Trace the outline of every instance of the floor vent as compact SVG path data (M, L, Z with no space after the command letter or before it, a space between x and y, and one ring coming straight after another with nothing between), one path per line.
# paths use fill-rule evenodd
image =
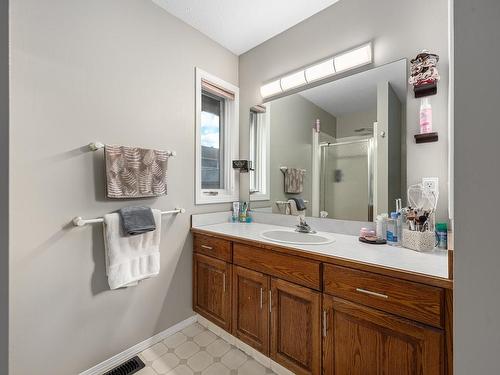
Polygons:
M136 356L125 362L111 370L105 373L104 375L129 375L134 374L146 366L138 356Z

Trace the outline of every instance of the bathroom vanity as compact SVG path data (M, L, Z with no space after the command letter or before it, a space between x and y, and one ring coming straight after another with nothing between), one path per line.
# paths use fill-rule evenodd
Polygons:
M452 281L447 278L448 266L446 252L420 253L388 246L375 246L359 243L356 237L343 234L330 233L335 239L334 243L319 245L300 245L270 242L259 235L269 229L291 229L284 227L259 223L245 224L223 223L191 228L194 235L193 286L193 310L255 349L296 374L426 374L452 374Z

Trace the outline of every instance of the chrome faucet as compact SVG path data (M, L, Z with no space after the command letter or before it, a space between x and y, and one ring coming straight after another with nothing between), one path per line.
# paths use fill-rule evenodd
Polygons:
M296 232L304 233L308 233L313 234L317 232L311 228L307 223L305 219L305 216L300 215L298 216L299 222L298 226L297 224L296 227Z

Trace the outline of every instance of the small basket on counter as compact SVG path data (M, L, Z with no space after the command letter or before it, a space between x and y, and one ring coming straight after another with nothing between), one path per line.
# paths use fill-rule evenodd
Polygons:
M436 244L436 234L432 231L416 231L407 229L403 229L402 234L402 246L409 249L421 252L431 251L435 248Z
M409 205L404 211L404 223L406 227L402 229L402 240L401 245L406 248L416 251L422 252L431 251L436 247L435 220L435 215L438 199L438 193L426 188L421 184L408 186L408 201Z

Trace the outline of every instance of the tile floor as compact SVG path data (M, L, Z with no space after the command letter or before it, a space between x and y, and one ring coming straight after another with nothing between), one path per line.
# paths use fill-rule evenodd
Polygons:
M158 375L162 374L173 375L261 375L276 374L270 369L265 367L243 352L198 323L195 323L138 354L147 366L135 375Z

